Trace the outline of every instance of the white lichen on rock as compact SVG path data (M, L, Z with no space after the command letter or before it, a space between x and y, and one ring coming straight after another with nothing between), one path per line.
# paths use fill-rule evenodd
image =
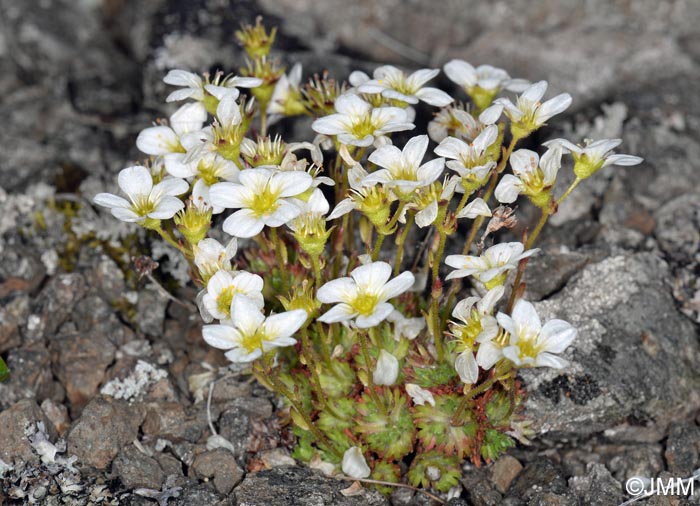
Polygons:
M151 386L167 376L167 372L161 369L156 368L147 362L139 360L131 374L123 379L114 379L105 384L101 390L101 394L111 396L117 399L121 399L129 401L136 401L143 398Z

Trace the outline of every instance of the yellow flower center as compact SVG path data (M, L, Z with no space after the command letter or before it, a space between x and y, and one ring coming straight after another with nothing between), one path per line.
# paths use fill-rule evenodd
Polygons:
M375 131L378 127L378 125L374 124L370 113L369 113L359 118L354 118L349 128L351 134L359 139L362 139L369 135L373 135Z
M259 218L263 216L268 215L275 212L279 206L279 193L271 191L267 185L262 192L255 194L249 207L253 212L255 217Z
M149 195L137 195L133 196L129 196L132 203L132 210L140 216L145 216L152 212L155 208L154 202L152 202Z
M521 331L518 337L518 341L517 345L519 349L519 356L522 358L526 357L535 358L540 353L541 347L538 343L538 333L533 331Z
M245 349L249 353L262 348L263 341L267 340L267 337L261 329L258 329L254 334L250 335L243 335L240 343L241 347Z
M360 291L355 299L350 304L354 311L363 316L369 316L375 311L376 307L379 302L379 297L375 294L369 293L362 291Z

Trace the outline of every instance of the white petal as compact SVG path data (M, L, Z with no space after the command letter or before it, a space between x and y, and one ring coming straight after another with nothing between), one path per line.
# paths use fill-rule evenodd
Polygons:
M541 101L542 98L546 92L548 85L547 81L542 80L529 86L520 96L520 100L525 100L529 102L534 104Z
M313 178L308 173L296 171L291 171L289 172L280 172L273 175L270 182L270 187L276 192L278 189L280 197L291 197L303 193L310 188L313 182Z
M251 210L247 209L242 209L235 212L225 220L222 227L225 232L236 237L247 238L253 237L261 232L264 227L264 222L255 216Z
M346 198L337 204L334 209L327 218L327 220L335 219L344 215L352 211L357 207L355 203L351 198Z
M327 135L338 135L347 132L348 128L346 122L346 116L341 114L333 114L317 119L312 124L312 129L316 132Z
M604 163L604 166L614 165L623 166L632 166L637 165L643 162L645 160L642 158L637 156L621 154L615 154L607 157Z
M335 110L339 113L355 117L360 117L369 113L372 108L372 106L358 96L353 94L346 94L338 97L335 102Z
M375 293L382 289L382 288L391 276L392 270L391 266L385 262L378 261L355 268L350 274L360 289L366 288Z
M204 106L199 102L183 104L177 111L170 116L170 124L172 128L178 136L187 133L200 130L207 119L207 112Z
M342 469L343 473L352 478L364 479L370 477L371 471L366 461L359 448L354 446L345 451L342 462Z
M260 310L258 304L245 295L239 294L235 294L232 301L231 312L231 323L245 336L251 336L255 334L263 323L265 319Z
M111 214L118 219L122 221L129 222L136 222L140 221L144 218L139 215L129 208L111 208Z
M431 392L422 388L416 384L408 383L405 386L406 391L412 399L414 404L423 406L426 402L432 406L435 406L435 401L433 396Z
M436 88L428 87L419 89L415 94L420 100L433 106L440 107L446 106L455 100L452 97L443 91Z
M444 65L444 71L448 78L457 84L463 87L473 86L477 83L476 74L474 67L465 61L456 59L454 59Z
M218 349L228 350L236 346L241 337L239 332L234 328L228 325L223 325L216 324L212 325L204 325L202 328L202 335L204 340L211 346Z
M369 161L383 168L388 169L400 163L401 161L402 151L394 145L385 145L372 152L368 158Z
M94 196L93 202L98 205L110 208L130 208L130 203L123 198L113 194L105 193L101 193Z
M562 353L573 341L577 335L577 329L565 321L555 319L545 323L540 332L538 343L542 348L543 351L554 353Z
M221 183L216 183L210 187L209 193L211 202L214 205L226 208L244 208L253 198L252 191L240 184L227 182Z
M299 309L273 315L267 318L264 324L265 335L270 338L285 338L291 336L299 330L306 321L308 317L307 313L302 309Z
M473 219L479 216L489 217L492 216L492 213L485 201L481 198L476 198L470 202L457 214L456 218L464 218Z
M145 154L157 156L172 152L174 148L180 145L179 137L172 128L165 126L156 126L147 128L140 132L136 140L136 144L138 149Z
M389 303L384 302L377 304L374 311L370 316L358 315L355 320L355 323L358 328L370 328L375 326L385 320L394 309L394 307Z
M384 285L381 291L381 299L385 300L389 300L409 290L413 285L415 281L414 275L410 271L405 271Z
M407 77L407 81L410 87L415 88L421 88L429 81L436 77L440 73L440 69L419 69Z
M423 228L432 224L436 220L438 213L438 205L437 200L433 200L426 208L416 213L415 220L417 227Z
M159 198L162 196L177 196L189 191L189 185L185 180L178 178L166 178L153 187L151 194L154 198Z
M526 329L531 332L539 333L541 326L541 321L533 305L529 302L521 299L516 303L511 316L516 325L516 333L518 329Z
M276 210L272 213L262 217L265 224L270 227L278 227L288 223L301 214L301 210L300 206L286 200L281 200Z
M239 104L236 101L232 95L225 95L220 101L217 107L216 112L217 117L223 126L231 126L240 124L242 120Z
M459 160L464 152L465 154L470 149L468 144L461 140L454 137L447 137L436 147L434 151L437 155L452 159Z
M427 135L419 135L421 136L412 137L405 145L402 151L405 160L415 167L419 166L427 150L429 139Z
M248 363L254 361L262 355L262 349L256 349L250 352L242 348L235 348L225 353L226 358L230 361L236 363Z
M568 361L562 358L552 354L548 353L540 353L536 358L535 365L539 367L549 367L557 369L561 369L565 368L569 365Z
M500 117L503 111L504 107L502 104L494 104L485 109L479 116L478 118L481 123L485 125L491 125L496 123Z
M560 113L567 109L572 104L572 97L567 93L563 93L543 103L538 109L536 113L535 120L536 124L542 124L555 115Z
M350 75L348 79L349 83L354 87L358 87L370 80L370 77L365 73L361 71L353 71Z
M494 194L497 200L501 203L512 203L516 201L520 192L520 188L522 184L519 178L511 174L507 174L499 181Z
M329 281L319 288L316 296L319 301L323 303L333 303L352 300L355 296L357 292L357 286L354 280L350 276Z
M480 344L476 357L476 361L481 368L485 370L491 369L492 366L502 358L502 353L499 347L491 342L487 342Z
M333 323L346 321L352 319L356 314L349 305L345 303L341 303L333 307L328 311L316 319L319 321L326 323Z
M151 174L149 170L142 166L131 166L120 171L118 178L118 182L119 186L129 197L141 195L145 196L149 195L153 187L153 183Z
M395 356L383 349L382 349L377 360L375 369L373 373L373 378L374 384L379 385L390 386L394 384L398 377L399 367L399 363Z
M466 351L459 354L455 360L455 368L462 382L468 385L476 383L479 371L478 365L473 353L470 351Z
M162 198L153 211L147 214L149 218L161 220L172 218L174 215L185 207L184 203L176 197L168 196Z
M201 86L202 80L199 75L183 70L175 69L169 71L163 79L163 82L170 85L187 87L196 88Z

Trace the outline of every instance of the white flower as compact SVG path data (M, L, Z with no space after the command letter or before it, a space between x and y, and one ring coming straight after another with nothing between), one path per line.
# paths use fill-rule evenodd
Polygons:
M185 193L190 187L183 179L167 178L154 186L150 171L144 166L133 166L123 169L118 176L118 185L130 200L108 193L101 193L95 196L94 202L99 205L110 208L112 215L123 221L130 222L142 222L147 219L160 220L172 218L177 212L184 208L184 202L175 196Z
M205 238L193 246L194 258L194 262L202 277L207 280L220 270L229 271L232 269L231 260L235 255L237 250L237 241L234 236L225 247L215 239L211 238Z
M393 310L386 319L388 321L394 324L394 339L399 342L401 338L405 338L411 340L415 339L423 330L426 326L425 318L421 317L407 318L400 312L397 310Z
M467 143L459 139L452 137L448 137L441 142L435 149L435 153L454 161L447 161L447 167L459 172L466 168L470 168L482 164L486 151L496 140L498 136L498 128L494 125L488 125L471 143Z
M510 335L509 343L503 350L503 355L517 366L522 367L549 367L560 369L567 366L569 362L555 355L563 352L573 341L577 334L577 330L568 323L562 320L550 320L542 326L540 319L531 303L524 300L519 300L514 307L511 317L503 313L498 313L497 318L498 322Z
M222 207L212 205L210 197L210 188L203 180L199 179L195 183L193 187L190 201L192 206L193 206L202 213L212 210L212 214L219 214L224 211Z
M553 144L540 159L536 152L526 149L520 149L512 153L509 161L514 174L505 174L495 189L495 196L500 203L514 203L520 193L536 198L541 195L545 198L542 204L547 204L549 199L548 193L554 184L561 165L562 150L559 144Z
M196 177L202 180L209 186L221 181L237 182L240 171L234 162L226 159L213 152L205 152L199 158L187 163L170 163L166 168L169 174L175 177L184 178Z
M204 340L210 345L219 349L229 350L225 355L231 362L250 362L260 357L263 353L278 347L293 346L297 341L292 337L307 320L307 313L302 309L294 310L265 317L256 303L244 295L235 295L232 305L232 316L231 321L225 324L213 325L205 325L202 330Z
M429 123L427 128L430 138L436 142L441 143L447 136L452 136L469 142L473 141L486 126L495 124L500 117L504 106L496 104L491 106L486 109L476 118L470 113L465 110L455 107L449 107L441 109Z
M342 463L342 469L343 473L352 478L360 479L369 478L371 471L362 453L358 447L354 446L344 452Z
M184 163L185 155L189 146L186 139L187 135L200 131L207 118L206 110L200 104L190 103L182 106L170 117L169 126L162 125L146 128L139 133L136 142L137 148L145 154L164 157L166 170L171 174L171 170Z
M583 179L588 177L602 168L613 165L626 166L632 166L640 164L644 159L636 156L623 154L615 154L611 151L622 143L622 139L604 139L596 141L585 140L583 146L576 145L565 139L554 139L544 143L545 146L553 146L558 145L563 148L565 153L571 153L575 161L574 171L577 177Z
M312 125L313 130L322 134L336 136L340 143L364 147L370 146L377 140L384 137L388 133L413 129L415 125L410 121L408 114L404 109L396 107L384 107L374 108L368 103L356 95L347 94L337 97L335 103L336 113L315 120Z
M514 105L510 99L504 98L497 99L495 103L503 105L505 114L510 118L518 134L526 135L540 127L549 119L555 115L560 113L567 109L572 102L572 98L568 93L564 93L542 103L541 100L547 90L548 84L545 80L530 85L517 99Z
M455 216L458 218L464 218L473 219L479 216L489 217L492 216L492 212L486 203L482 198L476 198L469 203Z
M524 251L523 243L515 242L494 245L483 252L481 256L450 255L446 257L445 263L454 268L459 269L448 274L447 279L461 278L472 275L485 284L495 283L494 286L502 284L508 271L517 268L519 261L537 253L539 249Z
M505 292L502 285L491 289L483 298L471 297L462 300L455 307L451 315L459 321L451 324L452 334L456 337L457 351L462 350L455 359L455 368L462 382L466 384L472 384L477 382L480 365L472 350L474 343L480 343L480 349L491 341L498 335L499 329L497 321L492 315L495 305Z
M400 101L409 104L417 104L419 100L434 106L441 107L448 105L454 100L446 93L436 88L423 86L439 74L439 69L421 69L407 76L402 70L390 65L386 65L375 69L373 75L374 79L365 82L359 85L358 89L359 93L380 94L386 98Z
M243 271L231 272L223 270L218 270L209 280L206 287L207 292L203 297L202 302L207 311L214 317L221 320L227 319L231 317L233 308L232 303L235 295L240 294L244 295L261 310L263 308L264 302L262 293L263 287L263 280L260 276Z
M226 94L230 94L234 99L238 98L239 92L236 87L245 87L249 88L258 86L262 84L262 80L257 78L239 77L230 77L220 80L221 74L217 74L212 84L207 83L198 75L194 73L182 70L170 70L163 80L167 84L182 88L171 92L166 99L167 102L179 101L189 99L191 99L202 102L205 98L205 90L220 100Z
M435 405L435 401L433 396L431 392L422 388L418 385L410 383L408 383L404 386L406 391L412 399L414 404L423 406L426 402L434 407Z
M300 87L302 78L302 67L300 63L296 63L292 68L288 74L283 74L275 85L270 101L267 107L267 114L270 115L270 124L274 123L283 117L303 113L303 108L299 100L301 97Z
M414 283L414 275L407 271L389 281L392 270L390 264L383 262L373 262L356 268L350 273L350 277L346 277L333 280L325 284L318 290L317 299L323 303L339 303L321 316L318 320L326 323L345 322L354 319L357 328L369 328L377 325L387 318L394 309L393 305L387 301L407 291Z
M210 196L213 204L227 208L240 209L224 220L223 231L238 237L253 237L262 231L265 226L278 227L297 217L302 211L290 198L298 195L311 188L312 178L308 173L293 171L287 172L273 171L267 168L245 169L239 173L239 183L224 182L213 185L210 190Z
M453 59L444 66L445 73L449 79L466 90L471 94L473 89L477 87L487 91L493 91L495 96L501 89L518 92L522 91L530 84L526 80L518 79L511 79L507 72L502 69L488 65L481 65L475 68L470 64L463 60Z
M394 384L398 377L399 367L399 363L395 356L383 349L382 349L377 360L375 369L373 373L373 381L375 385L381 385L390 386Z
M392 145L385 145L375 150L369 157L369 161L383 168L372 173L362 180L362 184L372 186L377 183L389 186L396 186L400 192L409 193L419 187L427 186L435 181L443 171L445 160L441 158L431 160L421 165L423 158L428 147L429 140L427 134L411 138L406 144L402 150Z

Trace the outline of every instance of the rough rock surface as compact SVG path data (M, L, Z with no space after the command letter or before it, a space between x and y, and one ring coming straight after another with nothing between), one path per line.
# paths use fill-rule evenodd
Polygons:
M631 476L685 476L700 465L700 388L698 328L700 321L700 104L696 86L700 75L700 11L693 1L465 1L325 0L216 0L82 0L0 0L0 145L0 352L13 373L0 387L0 483L11 504L79 504L188 505L385 504L427 506L431 501L410 491L397 491L389 500L374 494L346 497L338 492L349 485L298 467L272 467L287 462L287 435L279 428L270 396L227 368L222 354L203 346L197 316L163 298L158 289L131 269L131 256L150 251L159 254L161 281L177 287L187 275L169 247L114 219L88 202L98 192L115 190L115 173L139 157L133 142L139 131L175 109L162 103L167 91L161 79L170 67L196 70L233 69L244 62L232 32L259 13L280 24L280 57L303 63L305 74L327 69L342 79L355 67L371 72L377 62L436 67L454 57L502 66L515 77L549 80L552 93L566 90L574 94L573 108L523 144L530 148L551 137L623 137L622 151L645 157L641 166L605 168L564 203L541 238L542 255L530 261L526 294L546 317L566 318L581 329L578 340L567 355L573 366L562 372L522 373L530 394L525 413L533 422L532 446L519 446L505 459L481 470L465 465L456 505L617 505L625 500L624 483ZM212 445L206 401L209 383L215 379L210 420L229 447ZM538 217L523 205L520 229ZM558 186L571 183L570 165L563 167ZM648 504L676 504L656 496ZM450 90L451 83L442 76L438 83ZM195 297L181 286L181 298Z

